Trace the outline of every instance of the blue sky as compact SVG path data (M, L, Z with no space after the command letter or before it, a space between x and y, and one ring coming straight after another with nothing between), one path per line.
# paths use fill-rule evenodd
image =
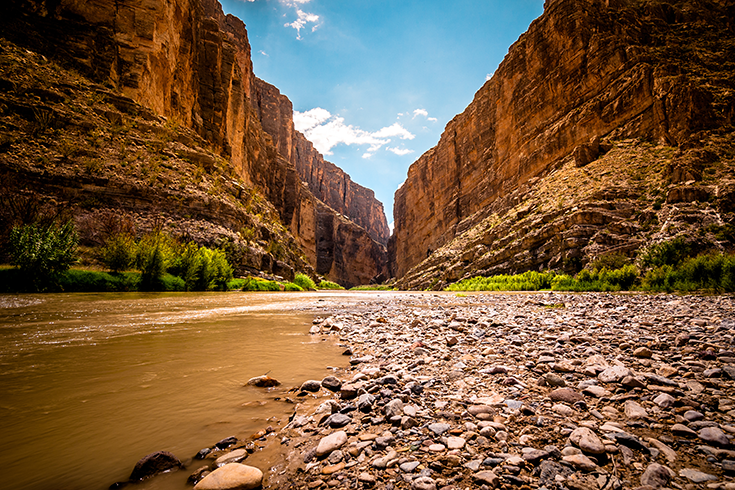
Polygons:
M470 103L475 93L495 70L512 44L543 11L543 0L232 0L220 0L225 10L246 22L251 47L255 74L275 86L293 102L296 125L330 161L341 167L358 183L374 190L378 199L384 204L389 224L392 220L393 193L405 179L409 165L437 143L446 124Z

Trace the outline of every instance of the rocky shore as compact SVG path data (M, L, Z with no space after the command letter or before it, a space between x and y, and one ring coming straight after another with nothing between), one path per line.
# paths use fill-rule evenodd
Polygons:
M247 446L236 443L224 451L214 451L190 479L196 488L254 488L211 484L215 474L252 464L263 471L262 485L267 488L465 489L469 488L607 490L624 488L735 489L735 314L732 296L615 295L603 294L467 294L366 294L355 302L339 304L338 299L318 303L311 335L340 338L351 366L319 381L309 381L283 395L297 405L293 417L280 428L268 428ZM213 471L224 460L245 463Z

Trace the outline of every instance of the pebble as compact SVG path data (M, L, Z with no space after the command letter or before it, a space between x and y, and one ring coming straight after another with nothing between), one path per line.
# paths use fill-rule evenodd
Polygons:
M347 443L347 434L343 431L337 431L321 439L316 449L316 456L321 457L327 455L333 451L342 447Z
M320 334L333 336L349 346L351 366L319 382L322 389L307 399L323 405L319 410L298 404L291 422L273 438L294 454L291 467L270 472L269 487L320 488L527 488L605 490L633 487L690 489L687 485L707 485L712 490L728 490L729 479L718 475L735 469L735 456L730 438L735 436L735 365L730 364L735 329L720 328L722 318L733 318L735 299L727 297L587 294L571 295L557 293L468 295L407 293L355 300L349 308L331 306L327 300L313 307L321 315L334 312L325 323L342 325L338 331L320 327ZM564 307L547 308L546 303Z
M238 463L229 463L215 470L206 476L198 483L194 487L195 490L248 490L258 488L262 485L263 474L260 469L250 466Z

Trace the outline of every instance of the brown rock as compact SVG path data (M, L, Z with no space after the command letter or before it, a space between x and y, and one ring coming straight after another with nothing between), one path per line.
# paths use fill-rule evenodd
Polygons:
M552 391L549 395L552 401L559 401L572 404L580 401L584 400L583 395L569 388L559 388L559 389Z

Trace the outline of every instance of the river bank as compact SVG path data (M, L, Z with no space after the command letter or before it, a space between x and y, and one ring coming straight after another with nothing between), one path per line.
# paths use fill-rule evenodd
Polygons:
M242 463L263 468L265 488L536 488L605 489L648 487L732 489L735 466L735 351L735 305L731 296L568 294L555 293L471 295L389 293L369 295L345 308L336 299L316 306L312 336L336 339L350 351L350 366L321 383L310 383L289 394L297 405L289 423L261 438L264 449L249 456Z

